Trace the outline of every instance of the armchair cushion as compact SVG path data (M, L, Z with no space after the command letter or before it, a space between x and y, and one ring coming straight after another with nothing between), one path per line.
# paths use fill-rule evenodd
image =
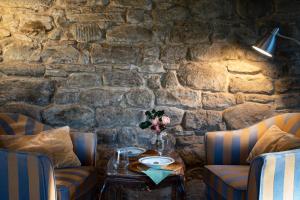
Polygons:
M83 196L86 192L90 191L95 186L97 182L97 178L95 169L94 167L90 167L84 166L86 167L71 168L59 169L55 169L55 175L57 190L57 194L58 200L78 199Z
M0 135L0 148L9 149L9 150L29 152L42 153L48 156L52 162L54 167L73 167L80 166L81 164L77 156L73 151L73 146L72 141L70 135L70 130L67 126L65 127L48 130L35 135Z
M272 127L267 130L264 134L257 142L250 153L247 159L249 163L257 156L261 154L266 153L277 152L290 150L298 148L300 148L300 138L292 134L283 131L275 125L272 126Z
M246 165L206 165L205 167L204 180L207 185L208 185L209 189L220 195L225 199L245 199L246 195L248 176L250 166Z

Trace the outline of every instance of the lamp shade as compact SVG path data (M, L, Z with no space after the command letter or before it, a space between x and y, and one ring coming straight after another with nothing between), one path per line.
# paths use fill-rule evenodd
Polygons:
M276 37L279 31L279 28L275 28L272 32L266 35L254 45L252 47L257 51L267 56L272 57L276 46Z

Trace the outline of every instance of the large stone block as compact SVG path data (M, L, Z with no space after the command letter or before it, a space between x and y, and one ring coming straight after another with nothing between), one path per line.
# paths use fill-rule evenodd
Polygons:
M138 61L137 60L138 49L132 47L124 46L108 46L96 44L92 46L91 55L91 59L92 63L97 64L105 63L126 64L134 64Z
M300 108L299 104L300 100L300 94L298 93L293 93L289 94L283 94L276 96L275 101L276 109L293 109L295 110Z
M274 96L267 95L251 94L245 94L244 97L245 100L247 101L259 103L269 103L274 102L275 99Z
M169 71L163 75L162 78L162 86L165 88L175 88L179 86L179 85L176 74L174 73L176 72Z
M225 93L213 93L206 92L202 93L202 101L203 107L204 109L215 110L222 110L227 108L231 106L236 104L236 100L234 95Z
M81 88L92 87L99 86L101 83L100 77L96 74L90 73L74 73L70 74L66 83L66 86L69 87Z
M275 11L274 6L275 8L274 2L266 0L263 0L256 2L249 0L238 0L236 3L236 10L239 16L240 16L247 19L254 19L262 17L265 17L270 15Z
M126 87L130 87L139 86L143 85L143 79L141 75L137 72L132 70L128 71L114 70L112 71L105 71L103 74L103 79L104 85L115 86Z
M0 39L1 39L11 36L10 30L9 32L7 29L0 28Z
M19 102L10 102L0 107L0 112L12 113L16 113L23 114L39 121L41 121L41 113L42 107L25 103Z
M127 104L134 107L138 107L148 109L153 107L154 103L154 95L152 91L145 89L132 89L125 95Z
M222 125L222 113L217 111L216 111L215 111L195 110L197 111L187 111L184 116L183 123L183 127L188 130L194 130L197 132L204 133L208 131L217 131L221 129Z
M231 44L225 43L214 43L210 45L206 44L198 45L193 46L190 50L190 55L192 60L197 61L216 61L231 60L235 60L243 58L245 55L245 50L240 47Z
M188 168L192 168L204 166L205 162L205 145L203 144L192 144L194 145L185 146L187 147L177 149L177 151L183 160L185 164Z
M203 90L220 91L224 91L226 90L227 82L227 73L228 75L226 68L217 63L218 64L196 63L186 63L181 65L177 74L178 76L179 82L184 86L191 87L189 88Z
M261 75L253 75L255 76L247 75L243 76L236 76L232 77L229 84L229 88L230 92L236 93L237 92L253 93L266 94L272 94L274 90L273 84L271 79L265 77Z
M62 89L58 88L54 96L54 103L59 104L75 104L79 102L79 89L69 89L71 88L66 89Z
M158 75L151 75L147 80L147 86L151 89L159 89L161 87L160 76Z
M73 26L71 30L74 37L78 42L85 42L98 41L102 39L102 33L100 27L95 23L92 23L88 24L77 24Z
M80 103L84 105L88 105L90 107L98 107L111 106L115 106L119 104L122 101L123 95L125 92L126 91L115 89L105 89L97 88L93 88L91 89L85 90L80 93Z
M3 50L3 59L5 62L16 61L21 61L19 62L28 61L39 61L40 59L40 48L32 45L30 44L11 44L13 45L6 46Z
M103 127L107 127L126 126L135 126L143 120L143 112L140 110L127 108L117 107L108 107L104 108L97 108L96 113L96 117L98 126Z
M166 115L169 117L170 117L171 121L169 126L171 126L180 125L182 121L184 113L184 110L178 108L172 107L163 106L159 106L154 109L159 110L164 110Z
M298 78L293 78L289 77L291 78L286 78L275 81L275 88L276 92L280 93L284 93L289 91L298 90L300 89L300 79Z
M168 8L167 9L161 8L161 3L159 3L160 6L156 9L154 9L152 13L153 19L153 21L157 24L171 24L175 22L180 22L184 21L190 16L189 11L186 7L180 6L171 6Z
M93 110L87 107L74 104L72 105L52 105L48 107L42 111L42 116L46 123L55 126L62 126L67 125L73 128L80 129L82 128L85 129L93 127L95 122L95 115Z
M208 24L197 22L193 22L195 23L190 23L179 26L175 26L171 32L170 41L173 43L186 43L193 44L197 43L204 42L208 41L209 36L211 31Z
M135 8L144 8L142 9L150 10L152 7L152 1L150 0L116 0L112 1L112 3L118 6L130 7L130 8L134 7Z
M255 103L245 103L227 109L223 114L223 116L227 126L227 128L232 129L239 129L243 128L248 127L273 115L274 108L270 105L261 104Z
M45 66L41 64L29 64L23 63L25 64L19 63L3 63L1 64L0 65L0 71L7 75L26 76L31 76L36 77L43 76L45 72Z
M109 30L107 30L106 35L107 40L114 42L151 42L152 34L151 30L141 27L137 26L127 25L122 25L113 28Z
M241 61L228 61L226 64L229 72L243 74L257 74L263 70L260 68L260 64L257 64L257 62L251 62L243 60Z
M46 7L50 6L53 2L53 0L29 0L31 1L25 0L1 0L0 2L0 6L9 7L21 7L37 9L36 8L47 6Z
M185 59L187 55L187 47L183 46L168 46L163 49L162 50L161 56L161 60L166 63L177 63Z
M207 20L226 19L231 18L233 14L234 13L232 3L226 0L215 0L205 1L191 0L188 5L191 13L197 21Z
M160 89L155 91L157 105L179 106L181 106L189 108L201 108L202 104L201 103L201 92L188 89L172 89L164 90Z
M1 78L0 81L0 102L21 101L22 101L39 105L46 105L49 103L54 91L54 85L53 81L50 81L46 79L34 78L29 78L10 77L6 78Z
M42 60L47 63L52 64L87 64L88 61L85 61L81 59L83 55L75 48L71 46L53 46L55 47L50 47L45 49L42 54Z
M134 24L141 23L145 21L151 17L143 10L141 9L132 9L128 10L128 11L126 15L127 22Z

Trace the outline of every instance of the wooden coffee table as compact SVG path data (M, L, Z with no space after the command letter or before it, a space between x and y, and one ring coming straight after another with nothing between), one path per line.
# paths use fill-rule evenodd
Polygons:
M106 176L100 195L100 200L109 199L109 200L118 199L126 199L126 195L123 191L127 189L137 191L147 191L160 190L164 188L171 188L171 196L172 200L185 199L184 178L184 170L185 166L182 160L178 154L172 151L169 156L175 159L176 162L182 165L181 169L174 174L170 175L160 183L157 185L147 176L144 174L131 171L127 168L122 170L115 170L113 166L113 162L112 158L108 161L107 168Z

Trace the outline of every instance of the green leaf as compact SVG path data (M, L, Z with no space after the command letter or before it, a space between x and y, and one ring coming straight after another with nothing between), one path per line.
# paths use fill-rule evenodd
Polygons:
M152 113L155 114L156 112L155 108L154 110L153 108Z
M146 111L145 114L147 117L151 118L151 116L152 116L150 111Z
M162 111L157 111L157 113L156 113L158 117L162 117L165 113L164 110L160 110Z
M150 127L152 124L150 121L147 121L140 123L139 126L141 129L145 129Z

